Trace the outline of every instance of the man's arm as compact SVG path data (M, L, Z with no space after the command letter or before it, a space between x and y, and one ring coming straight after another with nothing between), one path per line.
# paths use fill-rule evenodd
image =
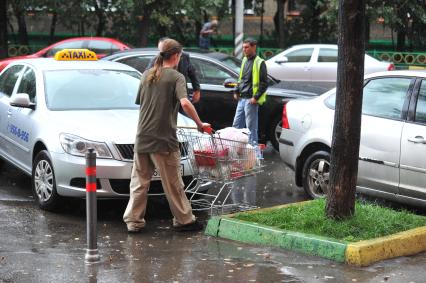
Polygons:
M204 123L201 121L193 105L187 97L186 90L186 82L185 77L181 74L179 72L179 75L177 79L175 91L176 93L176 97L179 101L182 107L185 112L191 119L195 121L196 124L199 131L203 132L203 128L210 127L210 124Z
M195 103L199 102L201 94L200 91L200 86L196 73L196 71L190 60L190 56L188 54L187 57L187 75L191 82L193 90L192 102Z
M197 125L198 130L201 132L203 132L206 127L210 127L210 124L206 123L203 123L200 119L196 110L192 103L186 98L181 98L180 101L180 103L183 109L188 116L193 120L194 120Z
M146 71L142 74L138 89L135 101L135 104L140 105L141 93L141 92L143 85L146 75Z
M187 62L188 66L187 64L188 72L188 76L190 80L194 91L200 90L200 86L196 72L195 68L192 64L190 60L190 56L188 54Z

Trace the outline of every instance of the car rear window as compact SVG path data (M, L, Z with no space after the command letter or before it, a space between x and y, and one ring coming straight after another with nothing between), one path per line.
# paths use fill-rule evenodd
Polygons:
M135 104L135 100L139 85L140 74L132 71L116 70L106 70L95 69L91 70L63 70L45 71L44 74L46 99L47 107L51 110L94 110L117 109L134 109L139 107Z

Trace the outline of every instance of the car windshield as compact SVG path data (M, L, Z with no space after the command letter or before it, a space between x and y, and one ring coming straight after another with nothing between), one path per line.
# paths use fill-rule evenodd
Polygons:
M225 57L219 61L221 61L223 63L228 67L235 71L237 73L239 73L240 72L241 60L238 59L233 57Z
M87 70L53 70L44 72L45 88L47 107L51 110L93 110L116 109L134 109L139 107L135 104L135 100L139 85L140 78L140 74L134 71L114 70L89 69Z

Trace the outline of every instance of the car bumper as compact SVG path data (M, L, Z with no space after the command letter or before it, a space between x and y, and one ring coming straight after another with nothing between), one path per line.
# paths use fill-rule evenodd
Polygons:
M86 162L85 158L61 153L51 153L52 161L54 169L56 182L56 188L59 195L71 197L84 197L86 193L85 184L85 174ZM128 197L131 172L133 163L110 159L96 159L97 196L101 198L113 198ZM183 171L182 178L186 186L191 182L193 173L187 158L182 158L181 163ZM150 195L163 195L160 178L153 178L150 187Z
M279 140L279 149L281 160L289 167L294 170L295 166L295 160L294 156L295 146L294 142L296 133L290 130L283 129L283 131Z

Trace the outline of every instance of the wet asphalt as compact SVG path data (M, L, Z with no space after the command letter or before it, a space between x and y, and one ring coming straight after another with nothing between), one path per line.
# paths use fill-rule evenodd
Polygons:
M86 221L84 200L69 199L57 213L41 211L33 201L29 177L7 165L2 166L0 176L0 282L408 282L425 282L426 253L384 261L365 268L353 267L323 259L277 248L249 245L233 241L205 236L202 232L192 232L178 233L171 230L171 215L165 199L149 198L146 229L141 234L128 234L121 218L126 205L126 200L108 200L98 202L98 247L101 260L98 264L88 265L83 262L86 251ZM269 146L265 152L266 167L264 171L256 177L247 177L236 184L230 196L232 201L249 203L254 206L266 207L305 200L306 196L302 189L295 187L293 180L293 172L280 162L278 153ZM197 216L205 221L210 217L207 212L198 212Z

